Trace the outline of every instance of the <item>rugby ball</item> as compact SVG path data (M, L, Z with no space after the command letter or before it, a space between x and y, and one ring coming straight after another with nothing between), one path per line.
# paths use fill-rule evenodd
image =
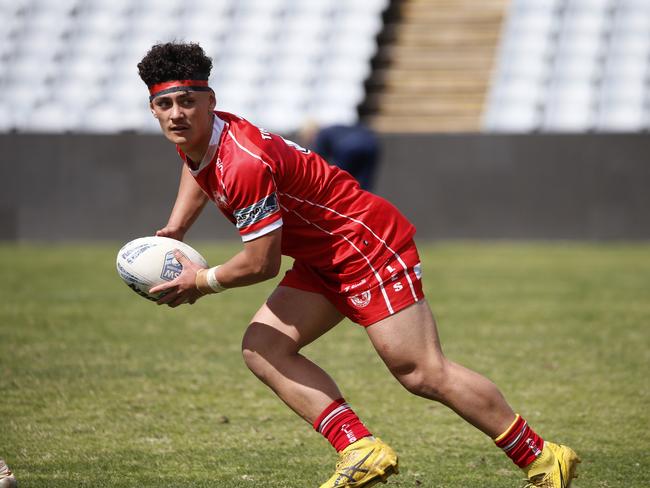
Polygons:
M182 272L182 266L174 256L174 250L178 249L192 261L206 268L208 263L197 251L190 246L180 241L171 238L155 236L137 238L127 243L120 249L117 255L116 265L119 276L131 289L141 296L154 301L159 299L162 294L150 294L148 290L155 286L175 279Z

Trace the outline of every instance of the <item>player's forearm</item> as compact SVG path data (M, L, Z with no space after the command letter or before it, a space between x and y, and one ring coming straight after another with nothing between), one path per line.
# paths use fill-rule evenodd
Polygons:
M192 196L192 197L187 196L177 199L169 218L167 225L167 227L172 227L180 229L185 233L197 219L208 200L208 198L202 192L201 195Z
M277 276L280 268L281 260L280 256L270 258L268 257L258 257L252 256L245 250L243 250L221 265L216 271L215 276L219 283L226 288L230 288L246 286L262 282Z
M194 178L189 172L186 166L184 166L179 185L179 189L175 203L167 224L167 226L180 229L185 233L197 219L208 200L207 196L196 182Z
M219 293L225 289L251 285L276 277L281 267L281 256L282 228L280 227L262 236L244 243L244 249L221 265L206 270L198 271L196 279L196 287L203 293Z
M280 266L266 265L260 264L255 266L244 256L245 251L236 255L224 264L207 269L202 269L197 272L195 280L195 287L203 294L220 293L229 288L241 287L255 284L271 278L277 275Z
M196 279L196 288L205 294L222 292L226 289L251 285L273 278L278 274L281 264L281 255L278 245L280 241L280 231L278 230L275 235L260 239L259 245L246 246L243 250L221 265L205 270L198 271ZM267 248L264 244L272 245Z

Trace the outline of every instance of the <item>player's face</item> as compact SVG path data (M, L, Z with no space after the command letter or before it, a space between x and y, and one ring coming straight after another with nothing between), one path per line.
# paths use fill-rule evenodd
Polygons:
M211 136L213 111L216 104L214 94L210 92L180 91L157 97L149 104L154 115L158 120L163 133L168 140L182 147L192 148Z

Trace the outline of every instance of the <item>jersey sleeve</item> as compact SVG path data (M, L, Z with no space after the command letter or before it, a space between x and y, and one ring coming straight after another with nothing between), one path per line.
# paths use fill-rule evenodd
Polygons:
M260 237L282 226L282 214L277 190L271 166L260 157L251 152L246 152L230 169L226 183L232 211L236 226L244 242Z

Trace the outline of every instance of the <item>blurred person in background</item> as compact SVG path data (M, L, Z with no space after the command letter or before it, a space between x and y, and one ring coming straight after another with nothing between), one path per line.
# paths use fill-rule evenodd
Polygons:
M367 191L372 191L380 156L380 145L376 134L368 127L360 123L350 125L340 124L321 126L316 121L309 121L301 130L299 134L301 144L313 150L331 164L335 165L351 174L360 184L361 188Z
M326 163L318 154L258 127L236 115L215 110L217 97L208 84L212 62L196 43L169 43L154 45L138 65L140 76L149 89L151 111L166 138L175 145L183 165L176 201L166 226L156 234L181 240L209 200L237 227L243 242L242 250L220 265L205 270L178 252L174 255L184 268L176 280L153 288L150 293L165 293L158 303L173 307L194 302L207 295L272 279L279 273L282 255L294 257L294 263L248 325L242 341L242 354L249 369L278 395L281 400L325 438L340 455L334 473L320 488L371 486L398 472L398 457L390 446L374 436L343 397L332 377L301 353L302 348L319 338L346 317L364 327L370 341L388 369L409 392L442 403L492 439L525 473L529 487L568 488L579 460L571 448L545 441L511 408L492 381L444 357L434 317L423 292L421 266L414 238L415 228L390 202L364 190L348 173ZM388 412L393 419L401 413Z

